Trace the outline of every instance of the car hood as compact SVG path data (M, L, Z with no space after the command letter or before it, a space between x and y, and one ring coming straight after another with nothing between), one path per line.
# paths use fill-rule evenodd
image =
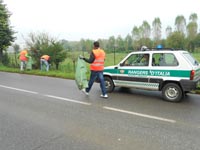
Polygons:
M117 66L106 66L108 67L104 67L104 70L113 69Z

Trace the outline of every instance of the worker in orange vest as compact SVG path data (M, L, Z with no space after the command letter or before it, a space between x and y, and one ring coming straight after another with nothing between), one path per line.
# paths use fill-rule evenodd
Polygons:
M104 68L105 54L104 50L101 49L98 41L97 41L93 43L94 47L90 55L90 58L88 59L81 56L79 57L88 63L90 63L90 71L91 69L90 79L88 84L88 88L83 89L82 91L87 95L89 95L89 93L95 80L98 78L100 82L101 91L102 91L101 97L104 98L108 98L108 94L107 96L105 85L103 73Z
M19 53L20 65L20 70L23 71L26 67L26 66L28 59L28 51L25 49L23 50Z
M48 55L42 55L40 59L40 66L42 71L43 69L43 65L47 66L46 67L46 71L49 71L50 61L50 56Z

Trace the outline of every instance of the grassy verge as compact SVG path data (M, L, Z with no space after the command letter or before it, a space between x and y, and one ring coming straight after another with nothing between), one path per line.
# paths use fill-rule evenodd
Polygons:
M72 60L69 58L64 61L64 62L60 64L59 69L60 70L55 70L55 66L51 66L50 70L48 72L32 69L34 70L28 70L22 71L21 72L19 68L14 68L2 66L0 63L0 71L9 72L25 74L37 75L44 76L54 77L70 79L74 79L75 75L75 67ZM113 65L119 63L119 61L127 55L127 53L116 53L115 55L113 54L108 53L106 56L105 66L108 66ZM72 55L75 55L78 59L78 56L82 53L80 52ZM85 53L85 57L88 58L89 58L89 54L87 53ZM88 68L88 72L87 75L89 78L89 64L87 64ZM13 59L13 56L12 55L9 57ZM18 63L19 65L19 62Z
M19 68L11 68L3 66L0 66L0 71L7 72L15 73L28 74L32 75L47 76L52 77L63 78L70 79L74 79L74 75L76 75L72 72L73 73L68 73L60 71L51 71L47 72L38 70L30 70L20 71Z

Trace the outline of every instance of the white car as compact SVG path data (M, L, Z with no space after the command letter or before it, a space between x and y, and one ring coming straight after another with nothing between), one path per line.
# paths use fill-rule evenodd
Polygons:
M180 50L171 50L169 49L165 50L161 50L151 49L153 50L140 51L132 52L125 57L118 65L114 66L109 66L104 68L104 74L107 92L112 92L115 87L125 87L152 90L162 91L162 95L163 99L169 101L173 102L177 102L181 101L184 97L186 93L196 89L197 85L200 80L200 65L188 51Z

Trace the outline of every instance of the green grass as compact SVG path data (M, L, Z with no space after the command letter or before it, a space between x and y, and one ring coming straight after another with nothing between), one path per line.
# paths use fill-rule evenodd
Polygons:
M199 63L200 61L200 53L193 53L192 55Z
M74 79L75 75L75 70L76 64L73 63L72 59L68 57L64 62L60 64L59 69L60 70L55 70L55 66L51 66L49 71L48 72L44 71L36 70L37 69L30 70L20 71L20 68L8 67L0 65L0 71L16 73L25 74L35 75L44 76L55 77L59 78ZM114 65L114 54L106 54L106 58L105 65L106 66ZM115 56L115 64L117 64L128 54L124 53L116 53ZM74 57L76 61L81 52L80 51L80 53L76 53ZM89 72L89 64L87 64L88 70L87 75L89 79L90 70ZM87 53L86 53L83 55L87 58L89 58L89 54Z
M17 73L25 74L36 75L43 76L56 77L61 78L74 79L74 74L73 72L69 73L64 72L57 70L59 71L52 70L51 72L51 70L47 72L46 71L34 70L30 70L20 71L20 69L18 68L11 68L3 66L0 66L0 71L8 72Z
M16 68L11 68L0 65L0 71L11 72L18 72L20 70Z

